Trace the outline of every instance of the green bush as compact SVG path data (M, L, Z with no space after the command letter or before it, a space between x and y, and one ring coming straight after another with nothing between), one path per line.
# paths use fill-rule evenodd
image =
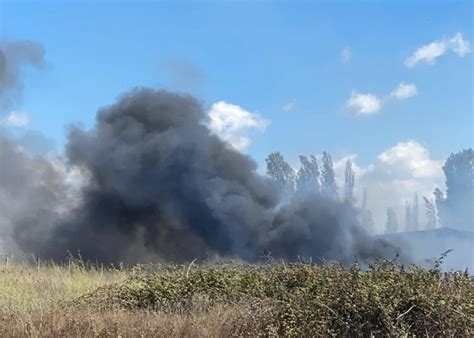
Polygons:
M132 310L161 311L167 313L191 314L208 311L219 305L242 307L248 310L252 319L252 329L240 325L237 316L231 325L235 334L282 335L304 336L313 335L449 335L474 335L474 286L472 278L466 273L453 271L444 273L437 269L427 270L413 266L406 268L394 262L378 261L363 269L356 264L348 268L335 264L316 266L304 263L288 264L272 264L261 266L226 264L207 266L171 266L150 268L138 266L127 282L101 288L81 298L78 302L108 307L119 307ZM248 326L249 320L241 321Z

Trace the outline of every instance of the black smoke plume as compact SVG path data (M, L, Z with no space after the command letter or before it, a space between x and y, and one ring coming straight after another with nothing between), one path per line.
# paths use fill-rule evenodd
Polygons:
M137 89L123 95L115 104L98 110L96 125L91 131L71 126L66 147L66 156L70 166L81 168L88 173L89 179L81 189L78 203L70 209L55 210L54 203L59 197L68 195L63 184L45 182L48 196L43 203L36 200L34 213L26 207L22 215L16 215L12 228L13 236L20 247L43 257L57 259L64 258L68 252L80 252L83 258L105 262L156 260L187 261L195 258L202 259L215 256L236 257L255 262L263 254L269 254L276 258L294 260L300 257L317 259L321 258L349 262L355 258L395 257L395 250L382 242L371 239L357 223L356 211L349 205L317 195L297 194L288 202L283 203L273 182L257 173L256 163L249 157L240 153L211 133L203 123L204 115L200 104L194 97L149 89Z

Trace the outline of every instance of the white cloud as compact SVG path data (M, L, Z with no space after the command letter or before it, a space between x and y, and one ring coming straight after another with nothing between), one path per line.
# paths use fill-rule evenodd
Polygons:
M405 64L408 67L414 67L418 63L422 61L427 62L425 63L433 64L435 59L442 55L446 52L446 44L441 41L436 41L438 42L433 42L427 45L425 45L417 49L410 57L406 59Z
M418 142L412 140L405 142L401 142L378 155L377 160L373 166L369 171L373 174L379 172L378 176L400 179L411 178L421 179L442 176L442 172L437 169L441 169L441 163L431 160L429 151Z
M381 110L382 106L382 100L375 95L370 93L358 93L353 91L349 100L347 101L346 106L351 110L354 115L372 115L377 113Z
M458 32L450 40L451 49L455 52L458 56L463 57L467 54L471 52L470 43L468 40L464 40L461 33Z
M341 51L341 61L342 63L346 63L351 59L352 55L352 54L351 50L347 47Z
M289 112L293 110L294 109L296 105L296 101L295 100L291 100L293 101L290 101L286 103L282 106L282 110L285 112Z
M419 197L419 207L420 226L424 226L425 218L422 197L433 198L433 192L435 187L443 185L444 178L442 168L444 161L432 159L429 151L418 142L412 140L405 142L401 142L380 153L374 163L362 168L356 167L356 184L358 197L362 195L362 189L366 186L368 193L368 207L373 213L377 230L382 233L386 219L386 209L392 207L397 213L399 226L404 227L404 207L406 198L411 201L416 191Z
M449 51L455 52L458 56L463 57L467 54L471 52L470 43L469 41L464 39L461 33L457 32L452 38L444 38L430 43L426 45L421 46L410 55L405 61L405 65L410 68L415 67L418 63L423 62L430 64L434 64L435 60Z
M4 117L0 117L0 125L6 126L19 127L24 127L30 123L30 119L27 114L12 112L11 113Z
M392 91L391 96L399 100L403 100L417 95L417 88L415 84L406 84L403 82L401 82L396 89Z
M245 151L251 143L250 134L252 130L263 132L268 126L271 123L256 113L251 113L239 106L222 101L218 101L212 105L208 113L209 120L208 125L211 131L217 135L222 139L228 142L235 148L240 151Z
M390 99L404 100L417 95L417 88L415 84L401 82L390 94L379 98L377 95L370 93L360 93L353 91L348 101L346 102L346 106L352 115L358 116L365 115L373 115L379 113L386 104L390 102Z

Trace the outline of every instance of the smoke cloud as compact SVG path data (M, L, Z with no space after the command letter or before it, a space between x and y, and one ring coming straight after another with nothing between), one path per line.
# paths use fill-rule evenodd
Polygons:
M14 42L0 41L0 112L4 112L10 110L17 102L21 100L23 92L23 84L21 75L21 71L23 67L27 66L40 69L44 66L44 58L45 50L41 45L35 42L25 41L18 41Z
M25 151L25 149L13 141L0 134L0 239L11 236L20 219L40 220L41 224L36 227L30 227L30 237L35 238L39 241L46 239L45 235L57 219L59 219L67 207L73 200L65 180L65 176L61 174L51 161L41 156L35 156ZM10 249L12 243L6 241Z
M212 133L204 123L205 115L199 102L190 96L149 89L137 89L125 94L114 104L98 110L95 128L88 131L76 126L70 127L66 149L67 167L87 173L79 191L72 191L65 179L64 171L41 157L31 157L10 142L2 141L1 161L0 186L3 196L0 206L5 223L10 224L10 234L22 249L45 258L62 259L70 252L80 251L82 258L104 262L122 261L128 263L147 260L182 261L215 257L237 257L250 261L258 260L261 255L269 254L276 258L295 260L299 257L353 262L355 256L362 260L377 257L394 258L396 249L381 241L370 238L358 224L356 212L350 205L318 195L298 193L288 202L283 202L273 181L258 174L255 162ZM11 196L15 197L15 211L7 211Z

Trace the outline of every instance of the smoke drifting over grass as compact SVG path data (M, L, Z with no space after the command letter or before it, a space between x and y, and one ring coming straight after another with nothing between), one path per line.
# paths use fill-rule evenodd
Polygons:
M288 202L282 203L277 189L273 182L257 173L257 165L251 158L239 152L210 132L203 123L204 115L201 105L194 97L149 89L137 89L125 94L115 104L98 110L96 125L92 130L70 127L66 152L69 165L87 172L90 178L81 188L79 201L64 203L71 198L62 174L39 158L29 159L10 144L5 143L11 153L22 160L12 162L0 159L7 167L2 169L0 190L11 185L10 177L27 168L45 180L33 185L18 185L24 194L44 196L26 202L10 221L12 236L21 248L46 258L62 259L70 250L73 254L79 250L83 258L107 262L121 261L132 262L154 259L181 261L215 256L237 257L251 261L256 260L263 254L270 254L274 257L295 260L299 257L321 258L349 262L355 258L395 257L395 249L382 242L371 239L358 224L355 210L350 205L317 195L298 194Z

